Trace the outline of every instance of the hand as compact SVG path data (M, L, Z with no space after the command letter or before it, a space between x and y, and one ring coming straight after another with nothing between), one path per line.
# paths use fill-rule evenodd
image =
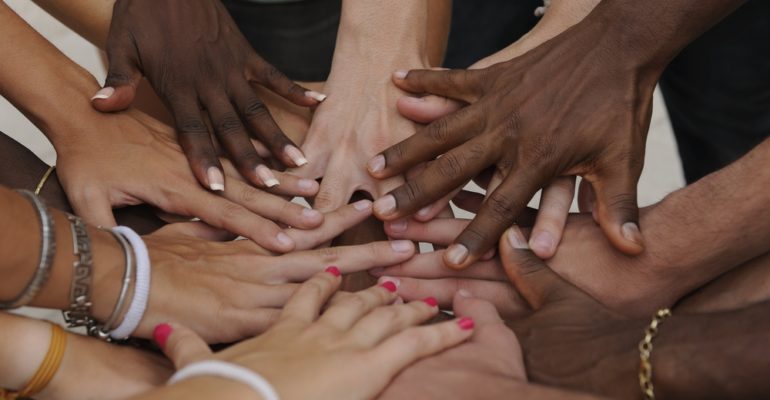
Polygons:
M255 185L272 187L284 182L275 176L264 163L249 139L255 137L287 166L300 166L307 162L294 143L283 134L249 83L259 84L298 105L307 107L319 104L324 95L308 91L294 83L254 52L222 4L216 0L171 0L160 3L150 0L116 0L107 46L109 69L105 87L92 99L95 109L110 112L125 109L132 103L139 80L144 74L173 114L179 134L178 138L195 176L200 183L214 190L224 185L222 168L201 112L201 107L207 111L216 137L242 176Z
M390 148L370 161L370 173L377 178L387 178L443 154L440 158L430 163L421 175L377 201L374 211L380 219L393 220L407 216L461 186L490 166L496 167L496 175L490 186L491 193L471 225L461 234L446 254L445 263L454 268L465 268L491 248L506 228L512 225L536 191L561 176L579 175L591 183L596 193L597 216L604 232L615 247L629 254L639 254L644 248L638 225L636 186L642 168L645 140L650 118L652 93L659 72L626 65L625 58L613 53L611 60L607 56L617 45L617 39L592 21L585 20L569 30L518 58L483 69L470 71L403 71L394 73L394 82L399 88L416 93L433 93L471 103L468 107L436 121L409 139Z
M213 358L239 364L257 372L269 381L282 399L303 399L374 398L402 370L418 360L457 345L470 337L473 331L473 319L466 318L425 326L416 327L438 313L438 309L427 300L388 306L397 299L397 293L383 286L375 286L350 296L331 305L321 314L321 308L340 286L339 271L330 269L318 274L299 288L286 305L274 327L262 335L213 354L207 345L192 332L176 324L162 325L156 329L156 340L179 369L192 362Z
M229 183L220 196L201 188L185 164L183 152L173 138L172 129L135 110L120 113L107 115L93 112L87 115L74 135L60 135L68 139L58 144L57 174L75 212L93 225L114 226L113 207L143 203L151 204L169 213L197 217L209 224L248 238L269 250L284 252L291 251L296 245L274 221L303 229L317 228L323 221L323 217L319 212L291 203L278 195L314 195L319 187L316 182L281 174L283 184L271 194L256 188L236 178L238 173L228 169ZM51 129L69 129L66 125Z

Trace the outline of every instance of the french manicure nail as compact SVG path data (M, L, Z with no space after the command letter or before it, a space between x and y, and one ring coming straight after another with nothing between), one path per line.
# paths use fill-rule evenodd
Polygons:
M163 323L158 325L154 328L153 335L154 340L160 348L164 348L168 339L174 329L167 323Z
M327 95L321 93L316 91L306 91L305 94L306 97L309 97L319 102L323 102L327 97Z
M510 245L515 249L529 249L529 246L526 241L523 234L518 226L512 226L508 231L506 236Z
M381 154L374 157L368 161L367 166L368 170L371 172L375 173L383 170L385 166L386 162L385 157Z
M447 249L446 254L447 259L453 264L458 265L463 264L467 258L469 254L468 249L464 245L458 244L454 244Z
M277 241L281 244L288 247L294 245L294 242L289 236L282 232L279 232L276 236Z
M207 178L209 186L212 191L224 191L224 177L220 169L216 167L209 167L207 170Z
M284 150L286 154L294 163L298 167L308 164L308 160L304 156L302 152L296 147L292 145L287 145Z
M430 297L423 299L423 303L424 302L430 306L433 307L437 307L438 305L438 304L437 300L433 297Z
M468 317L462 317L464 318L460 318L457 322L459 326L462 330L470 330L474 328L475 324L472 318Z
M382 217L386 217L395 213L396 209L396 201L394 195L387 195L374 202L374 209L375 213Z
M338 267L334 266L330 266L325 269L325 272L329 273L336 277L342 276L341 275L341 273Z
M304 219L313 220L317 220L321 218L322 218L322 214L319 211L306 208L302 210L302 216Z
M402 233L406 231L408 227L408 223L407 219L400 219L402 220L393 221L388 223L389 230L395 233Z
M407 71L402 70L398 70L394 72L393 75L396 79L405 79L408 73Z
M360 200L360 201L353 203L353 207L358 211L369 211L372 207L372 202L368 200Z
M275 186L279 185L279 182L274 175L270 169L264 165L258 165L255 170L257 175L266 187L271 188Z
M102 99L107 99L109 98L114 94L115 90L113 87L105 87L101 89L91 98L91 100Z
M413 246L413 242L406 240L396 240L390 242L390 245L393 251L400 253L406 253L412 250Z
M384 281L386 282L382 282L379 286L383 287L384 288L388 291L392 293L394 293L397 291L397 287L394 282L390 281Z
M529 246L534 249L538 250L542 252L549 253L553 251L554 244L554 240L550 233L546 232L539 232L536 236L530 239Z
M622 233L624 238L637 244L641 244L642 242L641 233L637 224L632 222L627 222L622 225Z

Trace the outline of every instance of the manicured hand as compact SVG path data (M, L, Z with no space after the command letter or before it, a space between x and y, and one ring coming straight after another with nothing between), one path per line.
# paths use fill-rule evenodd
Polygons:
M644 246L638 223L636 187L642 167L645 142L650 119L652 94L659 71L654 68L641 70L625 64L623 55L609 53L616 48L615 38L593 25L582 23L520 57L485 69L446 71L413 70L395 72L393 80L399 88L415 93L430 93L464 101L470 105L432 123L412 137L388 149L369 161L369 171L374 176L382 179L402 173L422 162L430 162L421 174L376 202L375 213L382 219L390 221L410 215L463 185L489 167L494 167L496 172L490 184L488 197L474 220L449 249L445 258L446 264L457 269L467 267L493 246L504 231L513 224L534 194L561 176L579 175L591 183L596 194L597 217L604 232L615 247L629 254L639 254Z
M220 191L223 184L222 168L204 116L204 111L210 120L214 135L242 176L253 184L263 187L271 187L285 183L268 168L249 139L255 137L287 166L301 166L307 162L299 149L278 127L265 106L249 83L259 84L298 105L308 107L317 105L325 97L298 86L254 52L220 1L214 0L168 0L160 2L149 0L116 0L107 46L109 69L104 88L94 96L93 105L97 110L109 112L125 109L133 102L136 88L142 76L146 77L173 114L180 143L196 178L205 187Z
M397 298L396 288L388 285L372 287L335 302L322 312L323 307L339 287L341 282L338 270L331 268L324 272L319 273L300 287L288 301L271 329L259 336L213 354L204 341L190 330L175 323L160 325L156 330L156 339L177 368L205 359L217 359L235 363L255 371L267 379L274 387L282 399L337 399L344 398L367 399L374 398L402 370L417 361L457 345L472 337L474 321L467 317L426 326L417 326L439 313L430 300L391 305Z

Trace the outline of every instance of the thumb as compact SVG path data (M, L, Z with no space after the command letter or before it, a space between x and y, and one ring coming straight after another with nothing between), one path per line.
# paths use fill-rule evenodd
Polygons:
M637 201L637 188L638 174L636 179L625 175L621 177L616 176L592 182L596 198L595 211L598 218L598 222L606 236L615 248L628 255L639 255L644 249L644 241L639 226L639 213Z
M577 289L559 276L529 249L526 239L518 226L514 225L506 231L500 241L500 257L506 273L516 289L535 311L547 304L561 300Z
M132 42L127 45L110 45L107 49L107 55L109 64L107 77L103 88L96 93L91 99L93 107L97 110L103 112L115 112L125 110L133 103L135 96L137 87L142 77L142 74L138 67L137 59L133 50L128 50L127 47L133 47Z
M115 227L117 224L112 209L112 205L107 194L97 190L87 189L82 192L78 192L72 191L73 195L68 195L74 214L80 216L87 223L91 225L106 227Z
M163 352L174 364L176 369L178 370L192 363L210 358L213 354L211 350L203 339L190 329L180 325L174 324L164 323L156 326L153 332L153 338Z

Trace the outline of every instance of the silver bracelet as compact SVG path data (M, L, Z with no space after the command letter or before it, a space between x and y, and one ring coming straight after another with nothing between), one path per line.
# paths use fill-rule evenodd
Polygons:
M116 323L121 316L125 315L127 305L126 301L133 277L134 263L133 255L134 251L129 242L121 235L108 229L100 228L114 236L123 250L126 263L123 276L121 289L119 295L112 312L104 324L100 325L95 325L89 329L88 334L92 336L108 342L114 341L110 335L110 331L115 328Z
M95 323L91 315L91 291L93 264L91 244L86 227L81 218L68 214L68 219L70 223L73 239L73 254L79 258L73 264L73 275L70 293L70 304L69 309L63 312L64 319L70 328L84 326L90 329Z
M38 215L40 222L40 229L42 240L38 266L33 277L22 292L13 299L8 301L0 301L0 309L11 309L20 307L29 304L46 283L50 275L56 250L55 231L54 221L43 200L29 191L25 190L17 190L18 193L30 200Z

